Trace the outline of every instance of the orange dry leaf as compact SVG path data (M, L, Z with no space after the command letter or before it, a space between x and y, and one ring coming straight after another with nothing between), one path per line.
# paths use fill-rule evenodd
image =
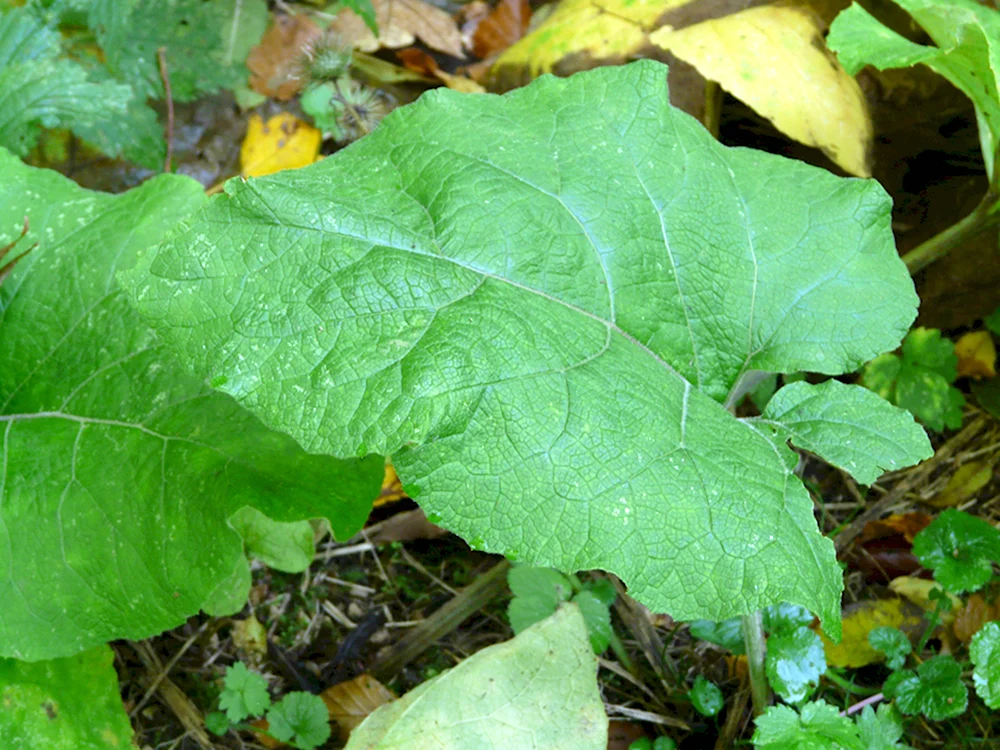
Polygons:
M472 16L463 24L462 32L467 40L466 44L477 57L486 58L501 52L523 37L528 28L531 17L531 10L528 0L500 0L496 7L485 16Z
M323 692L321 696L328 708L331 720L336 724L341 741L346 742L352 730L358 726L370 714L382 705L396 699L396 695L373 677L367 674L363 674L355 679L334 685Z
M991 332L987 331L977 331L964 334L955 344L955 352L958 358L957 371L959 378L964 376L979 379L986 377L993 377L997 374L995 367L997 355Z
M1000 600L988 604L980 593L974 593L969 598L966 604L957 611L952 627L954 634L963 643L968 644L972 638L982 627L987 621L1000 620Z
M244 139L240 152L241 174L245 177L259 177L286 169L302 167L317 160L322 137L321 132L288 113L282 113L271 118L265 124L260 116L254 114L249 118L247 135Z
M446 12L421 0L372 0L380 36L376 38L361 18L351 10L341 10L328 28L340 35L344 42L364 52L373 52L381 48L395 49L411 45L417 37L430 48L460 58L464 58L460 33L453 19Z
M933 517L921 512L911 512L904 514L893 514L885 518L867 523L863 529L859 541L863 543L871 540L885 538L896 535L900 535L908 542L912 544L914 536L931 523Z
M285 101L293 97L306 83L301 77L297 62L306 45L321 34L321 29L305 15L278 15L263 36L259 44L251 49L246 64L251 72L250 85L256 92Z
M385 466L385 472L379 497L373 502L373 507L376 507L401 500L406 497L396 471L390 461L386 459Z
M485 89L478 83L464 76L450 74L440 69L435 59L427 53L415 47L410 47L405 49L397 51L396 55L407 69L439 80L445 84L448 88L465 93L484 93Z

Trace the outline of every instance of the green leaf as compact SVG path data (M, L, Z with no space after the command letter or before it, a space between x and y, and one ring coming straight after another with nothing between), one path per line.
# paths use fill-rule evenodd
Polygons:
M887 655L887 666L892 670L899 670L906 661L906 657L912 652L912 645L906 634L896 627L882 626L871 629L868 635L869 644L875 649Z
M288 573L300 573L306 570L312 562L315 553L313 528L310 522L306 520L283 523L275 521L250 506L238 510L230 519L230 525L242 536L247 554L260 560L269 567Z
M606 578L600 578L595 580L584 582L583 589L591 593L609 609L614 604L617 598L617 592L612 582Z
M779 750L863 750L855 725L849 718L841 716L836 708L822 701L806 703L800 713L787 706L772 706L763 714L756 719L756 729L752 738L753 745L758 749Z
M692 688L688 693L694 707L702 716L711 717L717 715L724 706L724 698L720 689L712 682L701 675L697 675Z
M866 706L857 718L857 726L863 750L912 750L910 746L899 741L903 734L903 726L897 710L890 704L883 704L879 706L877 714L870 706Z
M1000 35L1000 13L973 0L895 0L896 4L911 14L937 46L923 46L909 41L887 28L856 3L838 16L831 26L827 42L847 71L853 73L868 63L880 69L907 67L920 62L943 76L971 99L975 107L980 127L980 139L988 173L992 174L1000 127L1000 55L996 42Z
M372 0L340 0L340 5L353 11L360 17L375 36L379 37L376 15Z
M136 306L191 366L255 412L313 452L352 455L359 444L391 456L404 484L419 486L421 506L480 549L516 553L529 562L566 569L598 568L618 573L636 599L680 619L727 619L783 600L807 606L838 637L841 576L830 541L818 533L809 496L793 471L798 458L788 447L732 416L721 404L745 371L844 373L895 345L915 315L916 295L892 244L889 197L872 181L849 180L773 155L721 146L694 119L669 106L663 65L644 61L580 73L569 79L545 77L500 98L435 90L391 114L372 135L312 167L245 182L239 180L125 278Z
M802 627L789 634L770 635L767 640L767 651L765 661L765 669L770 685L783 700L790 703L797 703L805 700L818 684L821 676L826 670L825 652L822 641L818 634L807 627Z
M811 612L801 606L787 603L780 603L765 608L762 613L762 623L765 630L772 634L793 634L803 627L811 624L815 618Z
M266 681L262 676L249 670L244 663L238 662L227 668L224 680L225 686L219 697L219 706L226 714L229 720L234 723L239 722L249 717L262 716L271 704Z
M744 638L741 618L732 618L721 622L716 622L708 620L698 620L690 623L689 629L693 637L713 643L722 647L737 655L745 653Z
M799 447L817 454L830 463L848 472L863 484L871 484L885 472L908 466L933 454L927 435L908 413L891 405L874 393L863 388L830 380L818 385L799 382L780 389L769 402L759 423L779 439L787 439Z
M992 577L992 564L1000 561L1000 531L987 522L966 513L953 509L946 509L934 521L914 537L912 550L922 565L932 570L935 578L947 591L956 594L975 591L982 587Z
M203 607L216 612L221 601L232 611L244 603L250 581L241 541L227 519L243 506L252 506L279 522L326 517L340 539L358 530L380 485L384 463L379 459L341 461L307 454L285 436L268 430L229 397L211 391L201 379L191 376L166 354L162 344L128 305L115 280L115 271L131 266L137 254L205 200L201 186L185 177L162 176L118 197L87 191L54 172L27 167L0 149L0 248L19 234L27 215L31 227L23 246L39 243L0 286L0 461L6 470L0 485L0 655L34 659L61 657L116 638L141 639L180 624Z
M554 569L519 564L512 567L508 573L508 584L514 596L508 606L508 618L515 635L553 614L561 603L569 600L573 592L572 585L568 578Z
M205 714L205 726L209 731L218 736L226 734L232 726L232 724L226 714L218 711L213 711Z
M909 715L921 713L931 720L939 721L960 715L966 710L968 697L967 690L961 679L961 666L951 656L941 655L932 658L920 665L915 673L910 670L903 670L893 673L884 684L883 691L887 697L895 698L897 706L902 713Z
M977 693L987 706L993 709L1000 708L1000 623L994 622L988 622L974 635L970 644L970 658L974 665L973 678L974 685Z
M113 664L114 654L109 647L103 645L74 656L32 663L0 658L0 737L4 748L31 750L80 750L85 749L104 750L133 747L132 730L120 698L118 680Z
M610 612L607 606L592 593L588 591L582 591L571 599L580 609L585 621L592 646L596 654L601 655L608 647L611 639L612 629L610 618Z
M277 739L304 750L310 750L324 743L329 737L331 733L329 710L320 696L302 692L294 692L288 694L268 710L267 715L270 734Z
M902 358L892 354L881 355L867 364L862 377L862 384L890 402L909 411L930 428L940 432L946 427L954 429L961 426L964 398L960 392L950 385L956 378L957 358L952 341L943 338L937 329L914 328L903 341Z
M995 310L983 320L984 324L989 330L995 334L1000 335L1000 307Z
M345 750L416 750L504 748L523 750L606 750L608 722L597 684L597 660L589 643L585 623L577 605L565 604L553 615L522 632L512 640L483 649L459 665L422 684L398 700L379 708L352 732Z

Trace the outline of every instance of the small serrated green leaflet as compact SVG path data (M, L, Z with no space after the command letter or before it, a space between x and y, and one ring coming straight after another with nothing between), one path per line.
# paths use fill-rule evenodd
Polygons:
M907 635L897 627L880 626L872 629L868 635L868 642L876 650L886 655L886 663L890 670L900 669L906 661L906 657L912 652L912 645Z
M924 430L916 424L909 413L888 403L870 390L830 380L818 385L801 382L788 385L778 391L770 400L758 424L801 448L815 453L830 463L846 471L863 484L871 484L883 473L914 464L933 455L933 450Z
M817 633L806 627L801 627L791 633L768 636L765 668L769 683L776 693L785 701L791 703L798 703L806 699L819 683L820 676L826 671L825 653L822 641Z
M218 736L224 735L232 727L232 723L224 712L216 711L212 711L205 714L205 726L209 731Z
M520 750L606 750L608 739L608 721L597 684L597 661L588 639L586 627L578 607L569 602L548 618L523 631L512 640L483 649L455 667L422 684L399 699L379 708L352 732L345 750L480 750L484 748L516 748Z
M612 630L609 607L589 591L581 591L570 600L579 607L585 621L592 646L596 654L600 655L608 648L611 638Z
M895 698L897 706L902 713L909 715L922 714L928 718L936 721L955 717L963 713L967 707L968 691L961 679L961 666L951 656L941 655L932 658L920 665L915 673L911 670L901 670L890 675L882 688L887 697Z
M970 658L974 665L973 680L976 692L986 705L993 709L1000 708L1000 622L988 622L974 635L970 645Z
M420 483L422 507L484 551L518 550L528 562L570 570L598 568L618 573L635 599L681 619L727 619L783 600L807 606L839 638L841 575L830 541L818 532L808 494L794 473L795 453L732 415L721 405L746 371L845 373L896 345L914 317L917 295L892 243L889 199L875 182L836 178L828 172L768 154L721 146L698 122L669 105L665 66L651 60L579 73L568 79L545 77L501 97L464 95L439 89L392 113L371 136L311 167L246 182L234 180L181 232L124 278L138 309L189 365L208 379L226 376L225 391L312 452L351 455L359 442L392 459L403 481Z
M868 750L861 745L855 724L847 717L840 716L838 709L821 700L802 705L801 714L790 707L781 705L771 707L756 719L756 727L752 740L754 747L760 750Z
M1000 531L986 521L955 509L946 509L934 521L914 537L912 550L922 565L932 570L935 580L951 593L958 594L979 590L991 577L993 563L1000 562Z
M857 727L863 750L912 750L910 746L900 741L904 731L901 719L895 707L890 704L883 703L878 708L877 714L870 706L866 706L857 717Z
M711 717L717 715L724 706L724 697L719 687L701 675L697 675L691 690L687 693L694 707L702 716Z
M270 734L277 739L303 750L310 750L324 743L329 737L331 733L329 710L320 696L302 692L294 692L288 694L270 708L267 713Z
M231 722L239 722L249 717L262 716L271 704L266 681L262 676L249 670L244 663L238 662L227 668L224 680L225 687L219 697L219 707L224 711Z
M947 79L971 99L976 109L982 149L988 173L992 175L1000 130L1000 49L995 41L1000 37L1000 12L974 0L895 0L896 4L905 9L928 34L936 46L926 46L913 43L887 28L856 3L838 16L832 24L827 40L828 46L836 52L841 63L849 72L854 73L867 63L881 69L907 67L921 62Z
M121 701L113 651L103 645L74 656L32 663L0 658L0 737L4 750L68 750L125 748L133 747L132 728Z

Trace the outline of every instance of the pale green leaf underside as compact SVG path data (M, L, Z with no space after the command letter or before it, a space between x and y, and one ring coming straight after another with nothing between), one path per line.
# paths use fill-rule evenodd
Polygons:
M830 463L848 472L863 484L870 484L885 472L897 470L929 457L933 451L926 434L909 413L892 405L875 393L860 386L846 385L835 380L830 380L818 385L799 382L791 384L778 391L768 404L760 420L753 420L776 438L789 439L800 448L814 452Z
M943 76L968 96L976 107L984 156L990 172L1000 133L1000 13L972 0L893 0L919 23L937 46L915 44L886 27L856 3L839 15L832 24L827 42L847 71L853 74L868 64L883 69L907 67L921 62Z
M565 570L598 567L617 572L645 604L683 619L723 619L781 601L800 602L837 632L840 582L831 544L818 533L806 491L794 476L795 454L730 415L720 403L745 370L845 372L897 343L915 315L916 295L892 245L888 196L872 181L848 180L780 157L718 145L694 120L668 105L664 65L642 62L558 79L547 77L501 98L436 91L390 116L373 135L313 167L249 182L236 181L124 279L138 308L197 370L311 451L348 455L367 450L391 455L406 486L418 488L420 504L473 544Z
M121 197L89 192L53 172L27 167L0 149L0 246L16 238L27 215L31 231L18 247L39 243L0 286L0 602L0 655L34 659L65 655L116 638L142 638L176 625L205 606L233 597L234 585L245 596L250 580L240 540L226 519L247 504L281 521L328 515L339 534L351 534L363 521L383 473L378 459L346 462L304 454L288 437L269 431L228 396L216 393L174 363L155 336L128 305L115 280L115 272L132 264L138 249L158 240L170 225L205 201L200 186L184 177L160 177Z
M564 604L556 613L527 629L512 640L483 649L459 665L426 682L399 699L374 711L352 734L345 750L414 750L504 748L524 750L603 750L607 745L608 722L596 681L596 659L589 641L583 617L575 604Z

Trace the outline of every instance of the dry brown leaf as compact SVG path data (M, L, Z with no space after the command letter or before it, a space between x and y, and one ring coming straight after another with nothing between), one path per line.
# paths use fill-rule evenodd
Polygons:
M964 334L955 344L955 352L958 358L957 373L959 377L971 377L975 379L990 378L996 375L996 364L997 354L992 335L990 331L977 331Z
M627 750L633 743L642 738L648 738L644 725L634 721L622 720L609 720L607 750Z
M952 626L955 636L964 643L968 644L972 638L982 627L987 622L993 620L1000 620L1000 600L988 604L980 593L972 593L966 604L957 612Z
M381 48L396 49L412 45L415 39L419 39L430 48L464 60L461 35L455 22L446 12L421 0L373 0L380 37L375 37L359 16L351 10L341 10L328 28L335 32L348 44L364 52L373 52Z
M449 88L465 93L484 93L486 89L478 83L464 76L451 74L441 70L436 61L431 55L415 47L409 47L396 52L397 57L401 60L407 69L439 80Z
M267 653L267 631L252 613L248 618L233 621L232 633L233 643L243 659L254 666L260 665Z
M528 0L501 0L494 9L484 16L479 16L467 14L467 21L463 24L462 33L466 40L466 45L477 57L484 59L501 52L523 37L527 31L531 18L531 10Z
M367 674L363 674L352 680L336 684L323 692L321 696L328 708L331 720L337 727L341 741L346 742L352 730L360 724L368 715L381 706L396 699L396 695L373 677Z
M256 92L285 101L291 99L306 83L299 75L297 61L305 46L321 34L321 29L305 15L280 15L275 17L259 43L251 49L246 64L251 72L250 85Z
M872 521L866 524L861 533L859 542L863 543L872 540L886 538L896 535L901 535L911 545L915 536L930 524L933 519L930 515L920 512L912 512L904 514L893 514L883 519Z
M368 541L374 545L438 538L447 534L446 530L428 521L422 509L419 508L396 514L370 528L367 532Z

